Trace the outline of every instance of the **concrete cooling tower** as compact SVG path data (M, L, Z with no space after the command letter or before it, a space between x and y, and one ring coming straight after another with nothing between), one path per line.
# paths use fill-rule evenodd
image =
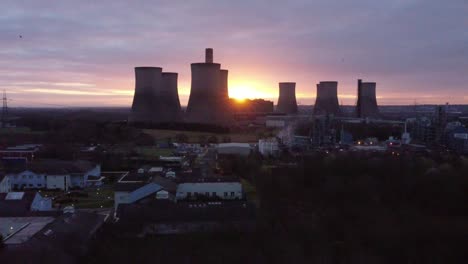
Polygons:
M181 115L181 107L178 94L178 74L170 72L162 72L162 88L158 97L160 100L159 108L161 109L160 116L161 120L168 122L180 121L182 116Z
M177 89L177 74L171 73L162 73L162 68L158 67L135 67L135 91L131 111L129 118L129 123L158 123L175 122L180 121L180 106Z
M359 78L358 83L358 96L356 109L356 113L357 117L361 118L372 117L378 117L379 113L376 97L376 82L363 82Z
M292 82L280 82L279 85L279 96L277 105L276 110L276 112L288 114L296 114L298 111L295 92L295 87L296 83Z
M320 82L317 86L317 93L316 100L314 108L314 115L324 115L328 114L339 115L340 111L338 100L337 91L338 82L332 81L327 81L325 82Z
M191 90L188 104L186 112L186 121L190 123L194 123L218 125L226 125L231 121L232 115L230 108L228 93L228 70L221 70L221 65L218 63L213 63L213 49L206 49L205 58L205 63L191 63L191 70L192 75L191 86Z

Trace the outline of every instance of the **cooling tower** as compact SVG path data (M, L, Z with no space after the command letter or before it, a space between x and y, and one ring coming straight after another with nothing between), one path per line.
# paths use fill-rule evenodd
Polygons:
M158 98L160 102L159 103L159 108L160 112L155 113L158 118L161 122L175 122L180 121L181 117L181 108L178 93L178 82L177 84L178 77L178 73L166 72L162 72L162 83Z
M129 118L129 123L152 123L154 115L158 110L157 103L157 91L161 85L162 79L162 68L158 67L135 67L135 89L133 101L131 111Z
M221 96L223 96L223 98L229 98L228 91L228 70L221 69L220 72L220 88Z
M295 93L295 83L293 82L280 82L279 85L279 96L277 105L276 110L277 112L289 114L296 114L298 110L297 105Z
M213 49L206 49L205 58L206 63L191 63L191 69L192 75L190 96L186 112L186 121L190 123L194 123L220 125L224 125L229 123L232 115L230 110L227 89L227 71L221 71L221 65L217 63L213 63Z
M135 92L131 112L129 119L129 123L159 123L178 122L181 118L181 111L177 88L177 73L162 73L162 68L156 67L135 67Z
M376 82L363 82L359 78L358 83L358 96L356 110L357 117L361 118L372 117L377 117L379 114L376 97Z
M320 82L317 86L317 93L316 100L314 108L314 115L322 115L329 114L338 115L340 112L338 101L337 90L338 82L332 81L327 81L325 82Z

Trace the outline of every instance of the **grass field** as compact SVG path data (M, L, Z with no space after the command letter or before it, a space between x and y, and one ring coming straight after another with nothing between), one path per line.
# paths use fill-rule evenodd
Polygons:
M172 149L168 149L158 148L149 146L147 147L138 147L135 149L137 153L141 156L147 157L150 158L156 158L160 156L170 156L173 152L173 150Z
M244 179L241 179L241 183L245 193L246 193L247 199L248 200L252 202L258 207L259 205L259 201L257 195L256 188L248 181Z
M188 138L188 143L200 143L200 139L203 137L208 138L212 136L216 136L218 138L218 142L222 142L224 137L230 137L231 142L252 143L257 142L259 137L254 133L238 133L222 134L218 134L206 132L184 131L171 130L151 129L145 129L144 132L152 136L156 140L164 140L168 138L171 138L173 142L176 142L176 134L185 134Z
M106 184L101 187L97 188L89 188L79 192L86 192L88 195L88 197L70 197L77 201L61 204L62 208L69 205L73 205L76 208L82 209L85 208L106 208L113 207L114 203L114 188L113 184ZM63 196L64 192L41 191L41 194L46 197Z

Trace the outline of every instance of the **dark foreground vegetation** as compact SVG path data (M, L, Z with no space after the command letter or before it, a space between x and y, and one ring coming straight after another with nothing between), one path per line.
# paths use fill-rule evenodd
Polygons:
M122 237L115 225L107 225L94 244L90 253L83 261L94 263L116 262L121 263L151 263L160 262L183 263L466 263L468 238L468 159L440 153L431 157L404 155L335 153L331 154L315 154L290 160L300 160L297 166L261 166L256 155L243 162L234 162L232 171L239 173L239 165L247 179L255 184L260 205L257 214L257 230L251 233L231 232L211 234L192 234L138 238Z

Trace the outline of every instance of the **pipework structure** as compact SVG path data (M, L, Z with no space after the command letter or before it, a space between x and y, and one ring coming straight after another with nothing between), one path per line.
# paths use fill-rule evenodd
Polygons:
M376 117L379 115L379 111L376 98L376 82L364 82L360 79L358 79L357 103L356 108L356 116L360 118Z
M207 48L205 51L205 63L191 63L191 89L185 117L186 122L192 123L216 125L227 125L232 120L232 116L228 93L228 70L221 70L221 64L213 62L213 49Z
M288 114L295 114L298 112L298 108L296 99L295 90L296 83L294 82L280 82L279 85L279 96L277 105L276 110L276 112Z
M316 101L314 107L314 115L327 115L332 114L336 116L340 114L340 111L337 92L338 82L334 81L326 81L324 82L320 82L317 86L317 92Z
M163 73L161 67L135 67L135 89L131 112L129 118L129 123L143 123L147 124L168 123L176 122L180 121L181 117L180 105L177 88L177 73Z

